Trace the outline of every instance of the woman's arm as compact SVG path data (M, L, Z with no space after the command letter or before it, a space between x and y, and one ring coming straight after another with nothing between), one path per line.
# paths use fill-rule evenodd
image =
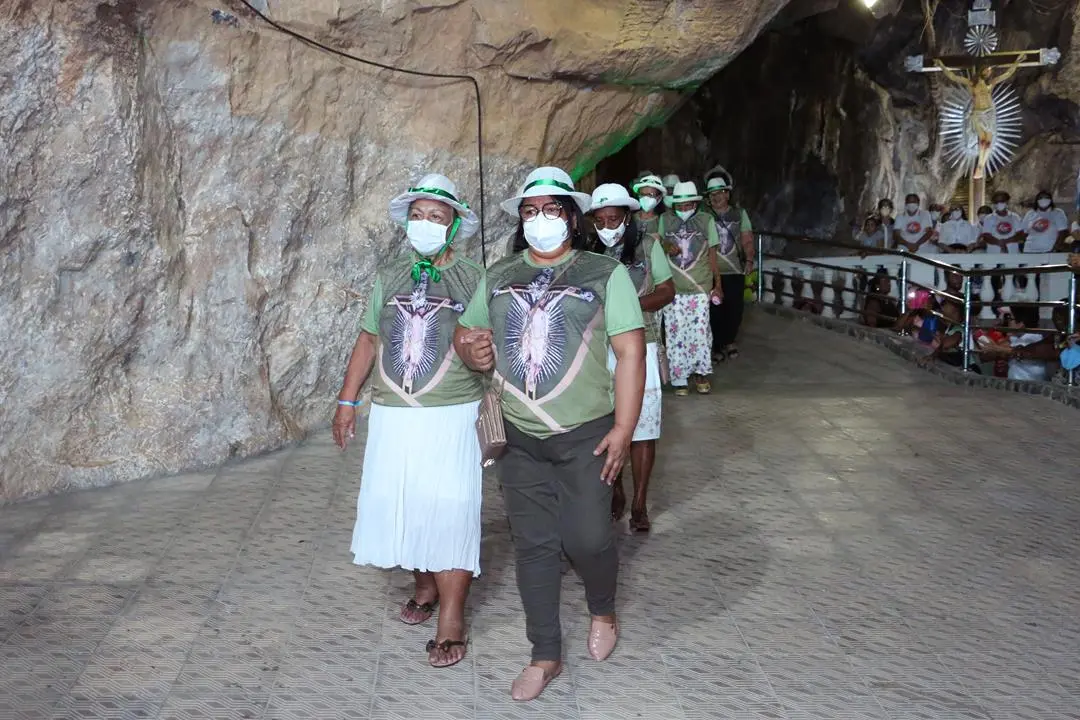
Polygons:
M675 290L673 281L669 279L656 285L652 292L640 297L640 303L642 311L649 312L654 312L659 310L671 303L675 296Z
M600 478L608 484L614 483L625 462L641 410L645 380L645 338L643 329L637 329L610 337L611 346L616 358L615 380L615 425L593 453L597 456L607 453L607 458Z
M350 402L356 401L361 388L368 377L374 364L378 345L377 337L366 331L362 331L355 342L347 367L342 387L338 395L339 400ZM334 441L342 450L346 449L348 442L355 434L355 421L356 409L352 406L345 406L338 404L332 426Z

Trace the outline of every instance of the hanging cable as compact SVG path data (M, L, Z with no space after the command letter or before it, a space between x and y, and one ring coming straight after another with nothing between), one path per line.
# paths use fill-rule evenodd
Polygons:
M478 82L473 76L461 74L450 74L427 72L403 68L366 59L329 46L295 31L277 22L255 7L247 0L238 0L265 23L279 32L322 51L359 63L385 70L421 77L467 81L472 84L475 94L477 113L477 153L478 157L480 226L482 263L486 268L485 201L485 192L483 162L483 133L481 92Z

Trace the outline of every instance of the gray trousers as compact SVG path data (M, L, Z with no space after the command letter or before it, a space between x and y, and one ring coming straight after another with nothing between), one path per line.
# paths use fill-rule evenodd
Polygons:
M595 617L614 614L618 561L611 515L612 488L600 479L605 458L592 455L597 445L614 425L613 415L589 422L570 432L541 440L522 433L507 422L506 429L508 443L500 473L505 503L515 547L517 583L526 615L527 636L533 647L533 661L562 660L560 619L561 553L564 549L585 585L589 613Z

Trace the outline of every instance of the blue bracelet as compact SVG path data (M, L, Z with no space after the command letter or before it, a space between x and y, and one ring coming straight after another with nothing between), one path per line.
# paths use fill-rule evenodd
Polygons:
M364 401L360 400L354 401L340 400L340 399L336 402L341 406L345 406L357 408L363 405Z

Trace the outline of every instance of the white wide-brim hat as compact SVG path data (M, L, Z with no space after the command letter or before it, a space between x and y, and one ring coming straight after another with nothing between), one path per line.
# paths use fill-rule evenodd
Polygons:
M696 185L693 181L677 182L670 196L672 204L674 205L686 202L692 202L701 201L702 197L698 192Z
M725 176L716 176L707 181L706 193L710 193L723 190L731 191L734 187Z
M389 204L390 215L392 220L402 225L406 225L410 206L417 199L427 199L442 202L453 208L462 219L457 234L457 238L469 238L479 230L480 222L475 212L463 201L458 199L456 187L453 182L443 175L433 173L425 176L414 186L391 200Z
M590 210L591 202L590 195L576 191L572 180L566 172L556 167L538 167L530 173L516 195L502 202L499 206L507 213L517 217L522 200L529 197L548 196L570 196L575 202L583 214Z
M677 175L673 174L669 174L663 178L662 183L667 187L673 187L679 183L680 179Z
M667 189L660 177L653 175L645 175L633 184L631 188L635 194L640 194L640 190L646 187L658 190L663 195L667 195Z
M591 198L591 211L606 207L620 207L627 208L632 211L640 210L640 205L638 201L632 198L626 188L616 183L606 183L598 186L593 192Z

